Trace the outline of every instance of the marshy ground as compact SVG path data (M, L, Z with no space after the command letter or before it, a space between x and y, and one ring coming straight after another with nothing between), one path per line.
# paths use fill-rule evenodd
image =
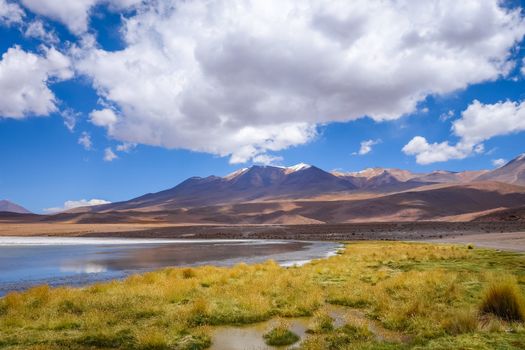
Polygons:
M247 330L267 344L270 336L289 337L287 329L301 337L292 347L309 349L525 349L525 307L522 302L525 292L525 255L475 248L471 246L392 242L358 242L348 244L341 254L299 267L284 268L272 262L223 268L209 266L194 268L172 268L130 277L123 281L98 284L83 288L59 288L37 287L22 293L11 293L0 300L0 349L195 349L216 348L233 333Z

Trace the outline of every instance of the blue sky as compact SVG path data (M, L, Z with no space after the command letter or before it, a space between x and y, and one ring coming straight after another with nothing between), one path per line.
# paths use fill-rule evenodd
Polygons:
M416 1L400 9L393 5L372 17L370 4L360 4L359 11L342 1L336 9L317 1L297 11L297 1L268 2L265 8L232 8L234 2L216 1L204 9L200 0L185 2L166 0L155 5L141 0L80 0L73 9L56 8L51 0L0 1L0 98L0 196L36 212L63 206L65 202L96 199L118 201L172 187L190 176L222 175L254 163L289 165L304 162L329 170L355 171L370 167L395 167L421 172L444 169L457 171L494 168L498 160L510 160L525 151L525 76L523 72L525 20L521 2L481 1L460 5L443 1L442 18L429 12L435 23L424 25ZM411 25L390 31L381 27L390 17ZM278 18L285 11L297 17L288 22ZM360 152L361 144L370 140L371 147ZM79 142L83 135L89 137L89 144ZM350 15L357 12L363 17L356 20ZM211 28L210 32L194 28Z

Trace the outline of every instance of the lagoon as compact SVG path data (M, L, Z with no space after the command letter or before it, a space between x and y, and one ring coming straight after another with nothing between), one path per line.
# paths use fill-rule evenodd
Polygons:
M301 265L313 259L322 258L332 255L341 247L338 243L270 240L210 240L188 239L149 239L58 237L0 237L0 296L12 291L24 290L36 285L45 284L53 286L79 286L91 283L123 278L131 274L144 272L171 266L192 266L205 265L230 266L240 263L257 263L271 259L284 266Z

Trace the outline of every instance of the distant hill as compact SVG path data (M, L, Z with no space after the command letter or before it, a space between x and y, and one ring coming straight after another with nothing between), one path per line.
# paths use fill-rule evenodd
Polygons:
M525 222L525 206L515 208L495 210L490 213L477 217L475 221L494 222L505 222L514 221Z
M31 212L23 207L15 203L11 202L7 200L0 200L0 212L6 212L24 214L30 214Z
M525 186L525 154L523 154L518 157L505 165L499 168L482 175L477 178L477 180L482 181L495 181L513 184L518 185Z

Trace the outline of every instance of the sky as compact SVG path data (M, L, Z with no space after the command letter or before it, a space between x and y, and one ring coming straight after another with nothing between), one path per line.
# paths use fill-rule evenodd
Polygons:
M252 164L288 166L303 162L328 170L355 171L371 167L395 167L422 173L440 169L456 171L497 168L525 151L525 14L523 1L475 0L391 0L324 1L318 0L79 0L66 2L53 0L0 0L0 199L8 199L38 213L49 213L77 206L119 201L173 187L190 176L224 175Z

